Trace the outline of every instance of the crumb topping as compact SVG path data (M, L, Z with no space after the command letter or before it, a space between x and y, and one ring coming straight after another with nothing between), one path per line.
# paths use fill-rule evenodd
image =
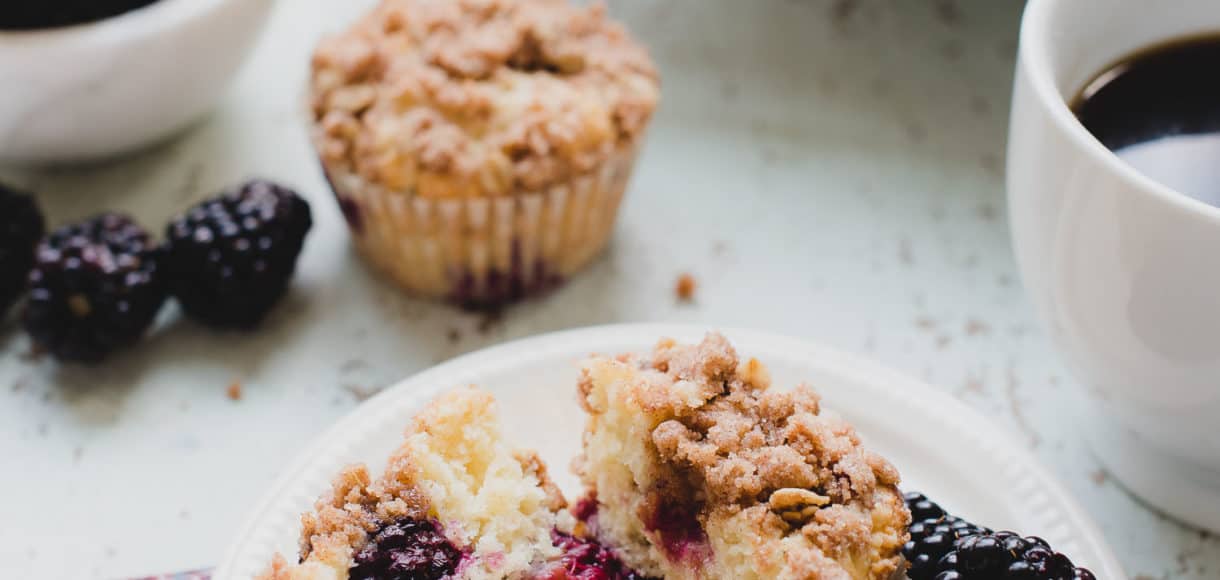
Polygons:
M500 195L537 190L592 171L617 150L633 145L653 114L659 95L658 75L646 51L633 41L621 26L609 20L601 3L582 9L563 0L384 0L370 13L345 32L322 41L313 57L312 102L319 152L328 167L338 167L393 191L432 197L467 195Z
M896 469L881 457L863 447L854 429L843 420L820 414L819 396L806 384L789 391L770 390L770 379L755 358L739 363L735 352L723 336L713 335L696 347L681 347L670 341L660 343L652 360L645 364L675 385L674 389L645 391L651 398L643 402L646 407L676 410L676 416L657 425L651 436L662 461L684 467L710 503L746 505L769 500L786 506L792 498L828 497L827 503L869 502L879 485L896 485L900 479ZM692 391L700 404L689 407Z
M782 548L751 544L758 553L752 569L764 577L780 569L802 571L810 578L888 578L902 567L900 551L910 518L897 488L899 474L891 463L863 446L854 428L840 418L822 413L819 395L805 384L789 390L772 389L768 370L756 359L741 359L723 335L710 334L698 345L680 345L671 340L660 341L651 358L640 360L627 356L595 361L580 382L581 399L595 429L613 417L641 413L648 419L619 431L645 437L651 458L644 464L633 464L634 482L641 497L637 515L671 561L682 561L692 523L703 529L714 551L736 552L740 538L773 538ZM612 482L585 471L586 481ZM675 549L672 538L684 539ZM609 490L596 488L599 497Z

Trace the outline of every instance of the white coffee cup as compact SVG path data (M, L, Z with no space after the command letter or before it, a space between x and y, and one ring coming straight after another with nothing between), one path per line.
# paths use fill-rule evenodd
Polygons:
M1087 390L1086 409L1064 408L1064 419L1082 424L1102 462L1126 487L1167 514L1220 533L1220 209L1192 199L1135 171L1094 138L1074 117L1067 103L1092 76L1122 57L1167 40L1220 31L1220 4L1213 0L1030 0L1023 18L1008 145L1007 186L1014 245L1026 288L1059 349Z

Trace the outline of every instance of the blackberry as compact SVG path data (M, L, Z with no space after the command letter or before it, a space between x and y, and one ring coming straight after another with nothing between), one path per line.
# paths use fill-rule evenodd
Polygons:
M1014 532L1001 532L981 534L963 539L956 548L955 569L963 580L983 579L1012 580L1094 580L1093 574L1086 569L1078 568L1063 554L1053 551L1047 542L1037 537L1021 537Z
M910 527L910 539L902 550L910 565L908 575L911 580L1096 580L1088 569L1075 567L1067 557L1052 550L1046 541L1037 537L1022 537L1009 531L993 532L948 514L939 506L922 494L908 493L904 498L916 521Z
M28 275L34 264L37 245L45 232L44 218L33 197L0 184L0 318L2 318L21 295L26 287Z
M308 203L291 190L268 181L255 180L195 206L167 225L165 246L167 279L172 293L178 300L186 314L212 327L247 329L256 326L285 293L292 277L306 236L313 223Z
M904 494L905 502L912 516L912 522L919 522L930 519L935 519L947 515L945 511L937 504L928 499L924 494L916 492L908 492Z
M943 558L950 554L961 539L990 531L951 515L942 516L915 522L909 528L910 538L903 548L903 553L909 564L908 574L911 580L931 580L943 569L940 565Z
M441 533L438 522L427 520L404 519L386 525L376 532L367 544L355 556L349 575L352 580L437 580L452 577L464 555Z
M23 326L36 344L61 360L91 363L99 361L112 352L135 343L148 329L167 296L159 268L159 253L145 230L124 214L106 213L83 222L62 227L54 231L39 244L34 267L29 276L29 296L23 318Z

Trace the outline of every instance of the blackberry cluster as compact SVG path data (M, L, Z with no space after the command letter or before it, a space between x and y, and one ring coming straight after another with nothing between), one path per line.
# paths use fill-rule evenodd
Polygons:
M451 577L460 564L463 554L441 534L438 523L428 520L405 519L384 526L372 536L368 544L356 554L349 575L352 580L439 580Z
M1052 550L1045 540L1034 537L1023 538L1012 532L994 532L946 513L942 508L921 493L907 493L905 499L914 521L910 528L910 539L902 549L910 567L907 574L911 580L1095 580L1094 575L1086 569L1075 567L1067 557Z
M8 310L20 297L25 289L29 273L34 264L37 245L45 232L45 224L43 216L32 196L0 184L0 318L4 317Z
M165 231L166 273L171 292L178 300L186 314L212 327L248 329L257 325L276 302L283 296L294 273L297 260L306 235L313 224L309 204L291 190L267 181L256 180L192 208L171 222Z
M136 342L150 326L167 296L166 289L159 274L159 252L146 231L124 214L106 213L83 222L56 229L39 244L34 266L29 276L29 296L23 318L23 326L37 345L62 360L91 363L99 361L112 352Z

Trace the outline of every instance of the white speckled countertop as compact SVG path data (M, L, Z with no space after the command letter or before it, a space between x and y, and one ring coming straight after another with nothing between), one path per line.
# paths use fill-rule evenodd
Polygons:
M294 185L314 202L316 221L293 292L260 333L216 335L167 313L147 343L97 369L60 368L48 359L34 359L11 317L0 326L0 493L0 576L7 578L105 578L211 565L271 479L312 436L378 388L459 353L550 330L621 321L682 321L754 327L804 337L868 355L950 392L1023 437L1094 515L1133 578L1220 578L1220 540L1161 518L1121 491L1090 456L1072 427L1077 386L1039 329L1017 279L1006 226L1002 179L1006 114L1021 1L979 3L863 1L611 0L611 8L653 47L665 76L665 99L607 257L551 297L509 310L501 321L484 329L478 316L406 298L371 276L348 247L344 226L311 156L302 122L305 67L310 46L321 31L337 28L370 1L283 0L255 58L218 112L178 140L122 161L85 168L2 172L7 179L38 190L56 223L106 208L124 208L151 224L248 175L268 176ZM677 304L671 287L684 270L699 280L694 304ZM235 381L243 385L241 401L229 400L225 389Z

